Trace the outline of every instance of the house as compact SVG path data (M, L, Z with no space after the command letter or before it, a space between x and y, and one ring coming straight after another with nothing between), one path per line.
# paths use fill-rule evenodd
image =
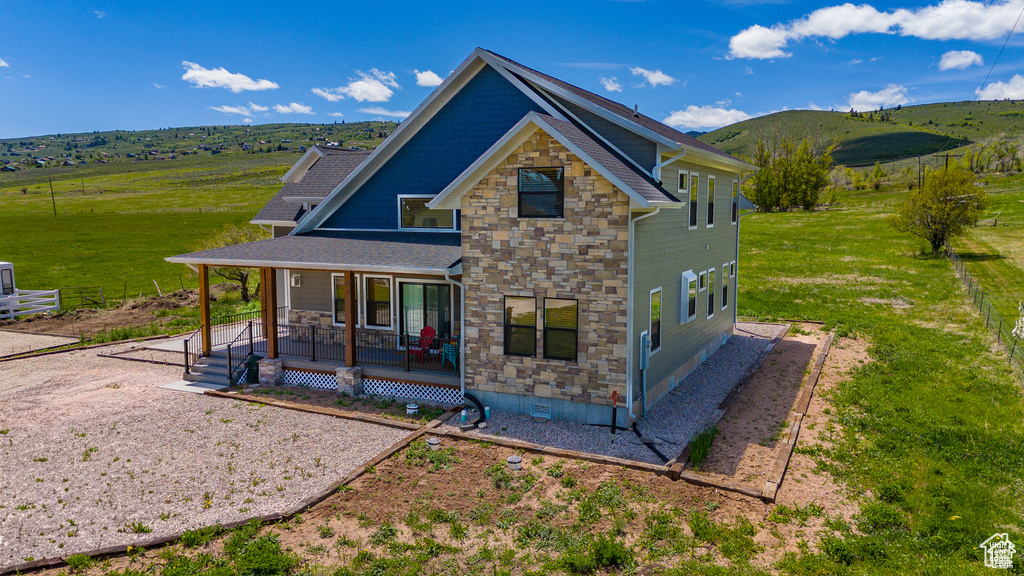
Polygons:
M238 326L218 341L208 311L208 275L210 266L258 267L265 284L263 310L255 330L266 337L260 377L351 391L460 401L466 392L495 409L580 422L609 424L616 405L619 425L638 417L726 341L734 332L741 178L756 168L632 109L483 49L476 49L372 154L314 145L282 178L285 186L251 221L274 231L271 239L166 258L199 270L204 323L196 356L216 354L217 345L239 333Z

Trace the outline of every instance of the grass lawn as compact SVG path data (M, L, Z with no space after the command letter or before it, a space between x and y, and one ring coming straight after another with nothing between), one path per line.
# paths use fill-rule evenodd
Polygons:
M853 371L832 397L836 428L832 448L815 450L821 465L862 498L860 519L855 527L845 527L822 541L822 553L794 557L783 564L784 571L803 574L986 573L977 545L996 532L1009 532L1011 541L1021 540L1024 497L1024 412L1020 383L1009 371L1004 353L994 346L976 312L968 306L948 259L921 256L919 240L895 233L885 220L903 192L882 190L841 194L840 210L814 213L752 214L743 218L738 312L764 318L820 319L869 343L872 361ZM1022 274L1018 268L1015 278L988 290L1020 290ZM1008 187L1003 201L1007 206L1024 198L1020 186Z

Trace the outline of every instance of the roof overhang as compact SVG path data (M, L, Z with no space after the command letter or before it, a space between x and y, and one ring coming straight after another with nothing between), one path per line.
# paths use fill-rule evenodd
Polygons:
M301 176L310 168L315 161L325 156L325 154L319 147L315 145L307 149L303 156L279 179L285 183L299 180Z
M182 256L164 258L166 262L194 266L202 265L218 267L268 268L298 270L345 271L354 271L385 274L413 274L442 275L447 272L453 275L461 275L461 261L446 267L426 267L404 266L337 264L330 264L319 262L297 261L279 261L235 259L193 259Z
M525 116L430 202L426 206L431 209L461 209L461 197L466 194L538 130L542 130L561 144L630 197L630 208L679 207L676 202L657 202L646 199L630 187L617 176L594 159L535 112L530 112Z

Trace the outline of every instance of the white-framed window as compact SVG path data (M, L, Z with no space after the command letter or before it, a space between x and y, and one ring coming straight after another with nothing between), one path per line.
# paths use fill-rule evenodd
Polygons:
M685 202L688 202L689 192L689 172L684 170L678 170L677 189L677 197Z
M739 182L736 180L732 180L732 192L731 215L731 222L734 226L738 221L738 212Z
M729 265L730 266L729 277L731 278L735 278L736 276L736 261L731 261Z
M699 278L698 289L701 293L707 289L707 275L706 271L701 271L699 274Z
M707 318L709 319L713 318L715 311L715 269L712 268L707 271L706 275L708 284L707 305Z
M661 331L662 309L662 288L658 287L650 291L650 303L649 328L648 333L651 344L651 355L661 349Z
M345 326L345 302L348 295L345 292L345 273L336 273L332 275L332 295L333 321L334 325L341 326ZM354 301L356 306L356 327L359 327L360 312L359 299L358 300L360 279L356 274L356 300Z
M729 289L730 285L729 278L729 263L723 263L721 270L722 294L722 301L721 308L724 309L728 308L729 302Z
M708 228L714 227L715 209L715 176L707 176L707 207L706 224Z
M456 229L455 210L430 209L425 206L435 196L427 195L398 195L398 226L400 230L430 230L451 231Z
M394 305L393 282L391 276L380 276L364 275L362 281L362 291L361 306L363 323L366 328L381 329L393 329Z
M689 212L688 229L694 229L697 227L698 219L698 189L700 177L698 173L694 172L690 173L689 184Z
M681 274L680 295L680 324L686 324L696 318L696 309L698 286L698 281L697 277L692 270L687 270Z

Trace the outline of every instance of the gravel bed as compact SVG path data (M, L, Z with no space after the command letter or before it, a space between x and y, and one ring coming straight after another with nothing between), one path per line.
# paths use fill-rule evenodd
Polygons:
M0 356L4 356L18 353L22 353L50 347L76 343L79 339L67 337L48 335L25 333L4 330L0 330Z
M159 389L159 385L180 380L181 368L96 357L96 352L124 351L136 345L122 345L4 363L0 372L0 567L126 544L194 528L283 511L335 482L407 434L404 430L243 402Z
M737 323L737 333L724 345L650 409L637 423L640 433L657 437L659 443L653 446L669 459L675 458L692 437L717 420L717 407L749 370L756 369L755 362L768 343L785 332L787 325L773 324ZM487 428L468 433L483 438L498 436L559 448L659 464L664 462L638 439L632 431L620 431L613 435L608 427L585 425L539 419L492 410ZM458 417L444 425L451 429L457 429Z

